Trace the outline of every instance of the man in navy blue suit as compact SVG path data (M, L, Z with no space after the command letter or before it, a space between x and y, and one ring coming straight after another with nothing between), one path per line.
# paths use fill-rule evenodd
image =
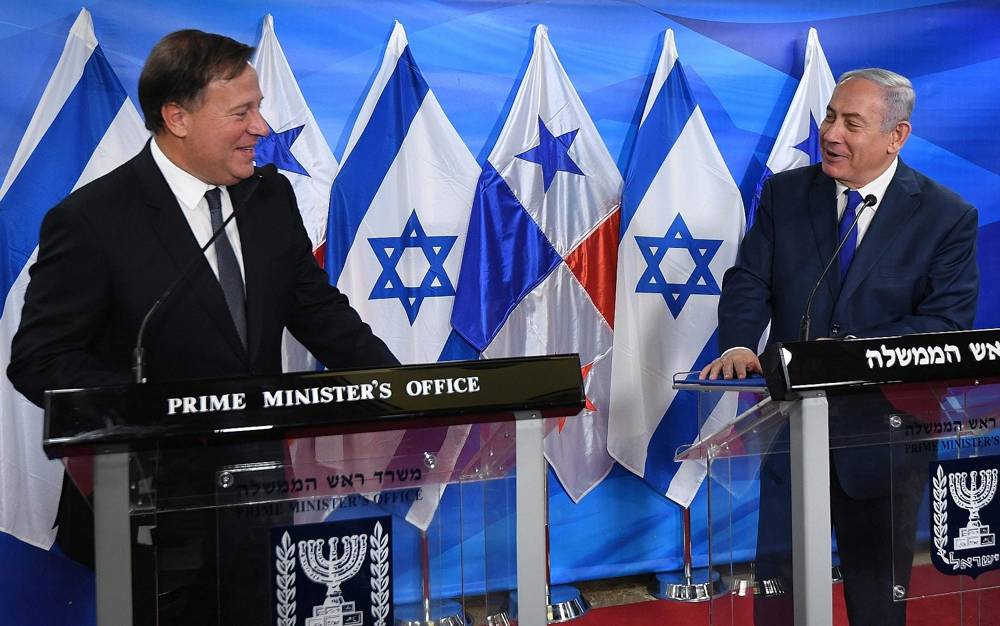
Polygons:
M908 79L885 69L864 69L842 74L820 129L822 163L777 174L765 182L755 223L743 239L736 264L726 272L719 307L719 338L722 355L703 370L702 378L741 378L762 368L753 349L770 320L769 342L796 341L807 298L841 239L848 239L844 251L820 286L810 311L814 338L873 337L967 329L973 325L978 291L976 256L977 211L959 196L907 166L897 156L911 133L910 117L916 95ZM905 603L892 601L892 587L908 585L916 515L927 459L890 454L885 445L878 449L837 449L831 453L831 508L844 577L848 614L852 624L905 625ZM787 510L769 510L783 500L772 493L788 489L786 454L782 463L767 462L761 471L761 516L758 551L791 529ZM831 440L865 429L882 428L873 422L886 413L877 400L864 409L859 402L831 400ZM878 202L861 212L855 233L848 235L839 223L852 221L860 200L872 194ZM890 498L890 475L897 481ZM772 614L765 623L779 623Z

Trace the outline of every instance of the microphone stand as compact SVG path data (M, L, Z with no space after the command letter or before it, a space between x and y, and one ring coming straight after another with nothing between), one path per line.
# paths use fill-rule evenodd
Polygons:
M861 216L865 209L877 203L876 195L868 194L857 208L857 214L848 231L841 240L838 245L816 283L811 291L806 303L805 310L800 323L800 328L799 341L809 341L810 337L810 328L811 324L810 313L813 301L817 291L834 263L838 258L841 250L856 227Z

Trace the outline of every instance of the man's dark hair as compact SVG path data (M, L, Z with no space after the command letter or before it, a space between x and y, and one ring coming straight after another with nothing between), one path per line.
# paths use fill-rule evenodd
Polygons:
M185 106L196 106L204 88L211 82L218 79L229 80L237 77L245 70L254 48L224 36L190 29L173 32L161 39L153 48L145 63L138 82L139 102L144 115L146 128L156 134L165 129L161 109L166 104L172 102Z

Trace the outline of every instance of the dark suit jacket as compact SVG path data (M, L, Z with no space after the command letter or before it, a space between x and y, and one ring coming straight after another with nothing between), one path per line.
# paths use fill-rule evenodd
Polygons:
M978 293L978 271L976 263L977 210L958 196L899 161L895 174L858 249L842 286L835 266L819 288L812 307L812 337L873 337L967 329L973 325ZM738 346L755 348L767 322L771 320L770 342L796 341L807 297L837 245L836 189L834 180L824 174L819 164L773 175L764 185L756 220L742 242L736 264L725 275L719 307L720 350ZM841 482L848 493L863 493L871 481L870 471L855 465L839 450L833 456ZM831 436L847 424L831 412Z
M15 387L36 404L41 404L45 389L91 386L131 382L130 358L139 326L146 311L194 258L197 266L161 308L146 331L145 345L148 377L154 381L224 376L280 373L282 331L286 327L329 368L376 366L397 363L392 354L355 312L314 261L290 183L282 176L258 169L258 175L229 188L240 233L246 281L248 349L242 347L227 308L221 288L163 176L157 168L148 145L137 156L109 174L74 192L48 213L42 224L37 262L32 266L19 330L13 340L9 376Z
M151 381L281 373L281 335L286 326L319 360L332 369L390 365L398 363L383 342L374 335L315 262L289 181L272 170L259 169L254 177L229 188L240 234L245 272L248 350L241 345L219 284L147 145L136 157L105 176L77 190L50 211L43 220L37 260L31 269L20 326L13 340L8 376L16 388L35 404L42 405L45 390L132 382L131 356L140 322L149 308L194 259L196 266L151 321L145 336L147 375ZM58 542L69 555L82 562L92 562L93 521L88 507L73 488L65 484L60 505ZM161 472L172 472L172 485L182 489L189 477L182 458ZM272 445L264 454L281 455Z

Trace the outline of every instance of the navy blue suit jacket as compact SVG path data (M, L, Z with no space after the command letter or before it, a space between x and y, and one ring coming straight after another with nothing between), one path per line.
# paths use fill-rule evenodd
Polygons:
M978 271L976 263L977 211L960 197L899 161L895 174L877 208L877 212L858 249L842 286L835 265L819 288L812 306L812 337L873 337L967 329L973 325L978 293ZM769 342L796 341L807 297L837 245L836 189L834 180L823 173L819 164L773 175L763 187L756 220L742 242L736 263L725 275L719 307L720 350L741 346L755 349L767 323L771 319ZM851 471L842 450L833 455L845 491L863 493L869 485L865 470ZM831 437L842 426L831 407Z

